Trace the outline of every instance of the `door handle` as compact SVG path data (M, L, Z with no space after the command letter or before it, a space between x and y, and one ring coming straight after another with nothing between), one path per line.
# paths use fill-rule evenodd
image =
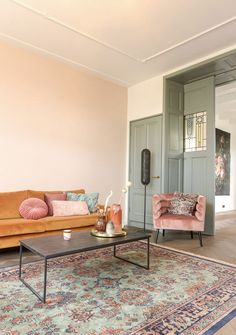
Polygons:
M152 176L153 179L160 179L160 176Z

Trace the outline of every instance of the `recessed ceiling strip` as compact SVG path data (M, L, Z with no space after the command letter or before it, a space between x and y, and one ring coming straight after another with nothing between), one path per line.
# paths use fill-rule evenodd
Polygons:
M162 55L172 50L188 43L198 38L224 26L236 20L236 16L234 16L229 19L224 21L193 36L171 46L161 51L156 53L149 57L142 59L137 58L115 47L96 38L84 32L78 30L71 26L70 26L55 18L47 15L46 13L38 10L26 4L22 1L18 0L9 0L12 2L19 6L20 6L46 19L71 31L80 35L94 42L112 50L113 51L129 58L137 62L146 63L161 55Z
M236 20L236 16L233 17L221 23L203 31L203 32L196 34L193 36L178 43L173 45L172 46L153 55L144 59L142 62L147 62L165 53L190 42L193 40L205 35L210 32L219 28L232 22Z

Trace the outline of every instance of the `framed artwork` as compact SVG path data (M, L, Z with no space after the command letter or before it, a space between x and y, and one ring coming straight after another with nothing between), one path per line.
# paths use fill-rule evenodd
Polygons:
M216 142L215 165L215 195L230 195L230 133L224 131L216 128Z

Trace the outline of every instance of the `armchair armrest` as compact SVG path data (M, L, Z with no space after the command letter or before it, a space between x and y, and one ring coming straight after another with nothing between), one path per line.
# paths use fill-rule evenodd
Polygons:
M155 220L159 219L161 215L167 212L168 204L168 202L162 199L162 197L158 194L154 194L152 199L153 205L153 216L154 220Z
M161 210L160 212L161 206L161 199L159 195L158 194L154 194L152 199L153 205L153 215L154 219L159 219L159 218L161 215Z
M199 221L203 221L205 220L206 204L206 197L201 195L199 195L197 200L195 216Z

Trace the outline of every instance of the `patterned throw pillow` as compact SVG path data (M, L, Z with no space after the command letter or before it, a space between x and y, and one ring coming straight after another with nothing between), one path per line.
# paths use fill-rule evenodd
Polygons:
M170 207L168 208L168 212L172 214L179 215L183 215L192 216L196 206L198 195L194 194L190 194L184 193L175 192L173 197L170 203Z
M98 202L99 193L83 194L78 194L70 192L67 192L67 200L72 201L86 201L90 213L94 213L96 210L96 206Z

